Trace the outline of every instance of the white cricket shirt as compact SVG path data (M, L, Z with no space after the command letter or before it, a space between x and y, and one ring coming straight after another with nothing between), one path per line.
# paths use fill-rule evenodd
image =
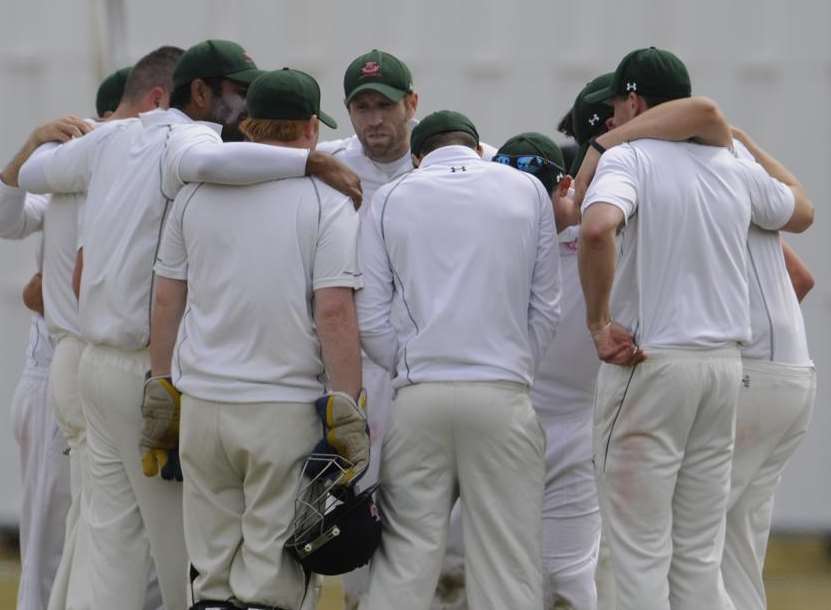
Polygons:
M556 334L538 366L531 394L534 408L539 414L559 415L592 409L595 382L600 363L591 336L586 326L586 308L579 277L577 258L577 248L579 236L579 226L571 226L562 231L558 236L561 271L561 294L560 301L561 315Z
M737 160L728 149L687 143L644 139L615 147L603 154L581 210L600 202L616 205L623 212L626 224L620 234L620 253L611 300L612 317L633 332L640 346L710 348L751 341L746 246L750 220L765 229L776 230L788 222L795 206L792 193L758 166Z
M553 336L559 316L559 263L551 202L538 180L515 169L480 159L474 151L464 146L446 146L425 156L420 168L377 190L361 227L360 252L365 288L356 296L363 347L371 359L395 373L394 387L433 381L512 381L531 385L537 363Z
M314 290L332 287L360 288L362 284L357 262L358 215L349 199L313 178L296 178L242 187L203 184L186 186L177 197L168 220L155 269L158 275L188 282L187 306L180 326L173 358L172 375L175 385L185 393L206 400L235 403L258 402L304 402L316 399L324 392L324 370L313 317L312 301Z
M751 224L747 241L752 341L743 347L742 354L744 358L761 359L792 365L803 366L812 366L807 343L804 321L798 301L787 271L779 232L764 230ZM734 139L734 148L738 157L749 163L756 163L752 155L740 141Z

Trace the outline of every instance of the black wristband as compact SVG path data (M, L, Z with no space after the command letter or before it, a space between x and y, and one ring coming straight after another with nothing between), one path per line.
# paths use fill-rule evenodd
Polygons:
M592 137L589 141L589 145L597 151L601 155L606 152L607 149L597 142L596 137Z

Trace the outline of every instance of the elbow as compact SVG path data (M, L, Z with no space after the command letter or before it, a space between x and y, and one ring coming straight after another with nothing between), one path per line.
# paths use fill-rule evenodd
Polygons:
M590 248L596 248L602 246L609 238L613 229L609 227L604 223L593 222L584 220L581 226L580 233L580 241L586 246Z
M802 233L813 225L815 213L813 206L808 202L804 210L794 216L789 223L788 228L788 232L798 233Z

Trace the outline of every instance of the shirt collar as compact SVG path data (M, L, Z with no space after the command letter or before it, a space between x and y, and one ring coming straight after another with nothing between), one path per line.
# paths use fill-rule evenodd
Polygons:
M466 146L460 145L451 145L436 149L422 158L420 167L427 167L433 165L449 164L454 162L475 160L480 161L482 160L476 151Z
M199 123L208 126L220 135L222 130L222 125L216 123L205 121L195 121L182 111L176 108L170 108L168 109L158 109L148 112L139 114L139 117L144 127L149 127L157 125L169 125Z

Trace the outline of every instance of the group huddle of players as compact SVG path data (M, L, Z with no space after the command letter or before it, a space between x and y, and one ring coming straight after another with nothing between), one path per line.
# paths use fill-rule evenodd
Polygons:
M18 607L26 610L315 608L320 579L308 569L347 533L350 509L369 511L381 534L368 566L343 576L347 608L639 609L763 609L762 571L775 488L810 419L816 384L798 301L812 288L811 274L779 234L806 230L814 211L798 179L740 130L730 126L712 100L692 96L688 70L673 53L652 47L629 52L615 69L588 82L559 126L576 143L562 150L549 135L524 131L496 148L482 142L473 120L449 109L420 117L412 75L404 61L375 49L347 65L343 97L355 135L338 141L320 138L320 125L335 128L313 76L292 68L263 72L237 43L209 39L187 50L163 46L104 80L98 92L96 121L66 116L36 128L0 176L0 237L18 239L41 230L38 270L23 296L36 315L14 410L25 486L21 533L22 574ZM314 474L328 492L319 513L297 490ZM298 545L297 515L312 508L312 537Z

